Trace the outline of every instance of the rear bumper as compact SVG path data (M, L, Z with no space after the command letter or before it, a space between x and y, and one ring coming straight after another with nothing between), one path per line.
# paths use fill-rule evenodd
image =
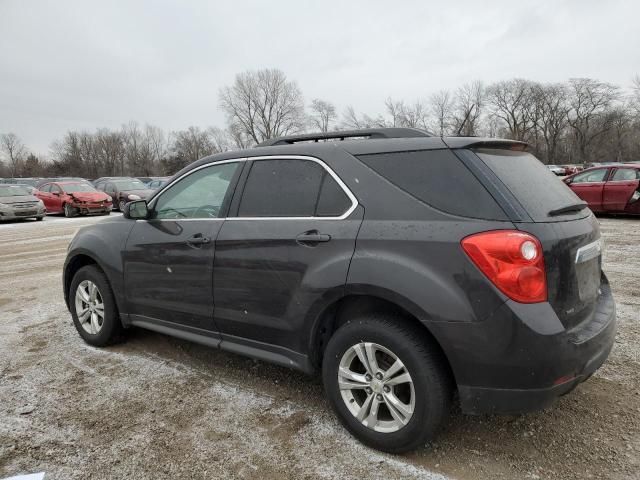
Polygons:
M593 312L586 321L569 330L565 330L548 303L525 305L506 302L489 320L466 326L466 339L449 349L445 348L456 377L462 411L469 414L502 413L512 414L539 410L548 406L558 397L572 390L575 386L588 378L605 362L613 346L616 329L616 313L615 304L608 281L603 277L597 304ZM458 331L458 339L464 332Z
M607 359L613 344L613 340L611 343L605 342L602 349L593 357L587 360L579 373L558 384L543 388L521 389L489 388L470 386L458 386L462 411L468 414L517 414L540 410L552 404L556 398L570 392L580 383L588 379ZM615 321L612 321L610 327L615 333Z

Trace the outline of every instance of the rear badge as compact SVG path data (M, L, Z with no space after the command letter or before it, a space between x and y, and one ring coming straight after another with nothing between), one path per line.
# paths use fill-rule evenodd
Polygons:
M576 253L576 257L575 262L576 264L585 262L594 258L598 257L601 253L602 247L600 239L597 240L578 249Z

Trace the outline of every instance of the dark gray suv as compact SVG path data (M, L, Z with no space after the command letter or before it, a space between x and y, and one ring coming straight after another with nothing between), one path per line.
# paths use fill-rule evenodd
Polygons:
M607 280L601 269L601 242L598 224L589 208L517 141L435 136L414 129L379 129L278 138L252 149L206 157L182 170L147 200L126 204L123 216L80 229L70 246L64 269L64 294L78 332L89 344L103 346L121 338L128 326L142 327L315 374L321 372L327 394L341 422L363 443L390 452L403 452L432 439L455 397L465 413L518 413L543 408L590 376L606 360L615 335L615 306Z

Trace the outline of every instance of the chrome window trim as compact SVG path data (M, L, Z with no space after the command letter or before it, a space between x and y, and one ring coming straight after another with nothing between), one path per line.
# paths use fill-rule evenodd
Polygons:
M348 218L358 205L357 198L335 172L324 162L316 157L296 155L262 155L264 156L244 157L218 161L207 163L191 170L169 183L162 187L149 204L151 209L157 200L164 192L168 188L195 172L208 167L229 163L266 160L303 160L315 162L323 167L332 177L338 184L351 201L351 205L341 216L320 216L276 217L241 217L237 216L229 217L206 218L166 219L149 219L155 221L201 221L232 220L234 221L247 220L342 220Z

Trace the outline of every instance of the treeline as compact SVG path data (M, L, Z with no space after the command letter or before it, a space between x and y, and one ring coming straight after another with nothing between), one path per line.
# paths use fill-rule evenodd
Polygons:
M269 69L238 74L233 84L219 91L219 106L227 115L226 127L191 127L182 131L166 132L159 127L132 122L117 129L100 128L93 132L71 131L52 143L49 158L38 158L12 133L0 135L0 176L55 176L70 175L91 178L107 175L132 175L143 176L171 174L194 160L210 154L235 149L248 148L269 138L301 132L378 127L411 127L425 129L439 135L489 136L516 139L529 143L531 150L545 163L561 164L600 161L627 161L640 159L640 77L636 76L630 89L587 78L571 79L564 83L547 84L521 79L513 79L486 85L478 81L463 85L454 90L442 90L422 99L408 100L386 99L382 112L372 115L357 111L349 105L340 112L334 103L323 99L313 99L307 104L298 85L279 70Z

